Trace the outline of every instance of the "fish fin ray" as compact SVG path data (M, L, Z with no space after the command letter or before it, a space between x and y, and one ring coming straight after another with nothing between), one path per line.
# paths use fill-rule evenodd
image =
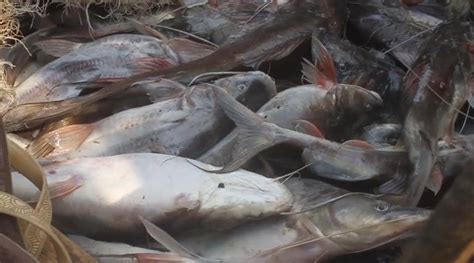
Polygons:
M401 175L395 175L393 178L384 183L378 187L377 192L379 193L395 195L399 195L404 193L406 187L407 181L405 177Z
M39 48L39 49L49 55L56 57L61 57L75 50L81 46L83 44L67 40L59 39L49 39L51 40L46 40L40 41L34 44Z
M201 257L187 249L171 236L163 230L149 221L140 216L139 217L147 232L151 237L162 245L167 249L172 252L184 257L192 259L202 259Z
M326 48L318 38L314 37L312 39L312 51L314 58L316 68L324 74L328 80L335 84L337 83L337 73L334 62L331 55Z
M54 150L59 149L66 151L71 151L77 149L85 140L90 134L93 130L94 125L90 124L75 124L66 126L50 132L33 141L30 145L29 148L30 153L37 158L40 157L44 157L44 149L47 149L52 146Z
M303 76L305 80L312 84L317 85L327 90L333 87L334 86L334 82L332 80L328 79L326 75L323 74L323 72L319 71L314 64L307 60L308 59L303 58L302 66L302 70Z
M84 182L84 180L81 176L77 175L75 175L63 181L52 183L48 185L49 195L51 199L53 199L63 197L73 192L82 186Z
M325 138L324 134L323 133L317 126L310 122L305 120L299 120L295 121L296 125L295 126L295 130L299 132L314 136L315 137L321 138Z
M173 50L177 53L180 58L180 63L186 63L209 55L214 52L217 48L209 44L197 42L185 38L181 38L173 38L167 41L167 43L171 48Z
M279 143L279 142L274 139L271 124L264 121L264 119L241 104L232 97L224 90L221 88L212 86L212 89L217 98L219 104L228 117L237 125L239 134L237 136L237 141L234 147L239 150L232 152L231 159L221 170L211 172L214 172L224 173L236 170L247 161L261 151Z

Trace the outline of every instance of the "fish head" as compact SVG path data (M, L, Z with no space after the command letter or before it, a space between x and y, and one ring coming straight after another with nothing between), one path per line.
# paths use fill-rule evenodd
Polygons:
M338 246L350 252L364 251L405 237L415 232L429 217L431 211L425 209L413 207L403 207L391 204L374 195L362 193L354 193L328 203L321 211L313 212L313 221L323 233L326 236Z
M335 101L336 105L341 111L345 111L355 113L368 113L383 106L383 101L379 94L375 92L365 89L359 86L354 85L342 84L338 84L333 90L331 95L334 96Z
M279 182L254 173L243 170L238 170L233 172L224 174L215 174L209 187L201 191L202 201L199 213L205 215L204 221L204 225L209 225L211 221L213 228L220 229L224 229L235 226L247 221L259 219L281 213L290 209L293 201L292 195L286 187Z
M326 100L331 104L333 117L331 119L333 126L344 127L345 133L350 133L372 122L379 115L374 113L382 108L383 104L383 101L379 94L355 85L339 84L329 90L326 96Z
M214 84L224 89L233 97L238 101L250 109L254 111L258 110L261 106L271 98L275 96L277 92L274 80L269 76L264 73L259 71L248 72L217 80Z

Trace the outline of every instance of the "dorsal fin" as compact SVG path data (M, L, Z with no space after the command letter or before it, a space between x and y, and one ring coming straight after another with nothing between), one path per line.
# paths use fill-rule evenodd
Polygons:
M318 38L314 37L312 39L312 52L316 67L320 72L325 75L328 80L334 82L332 83L337 83L337 71L332 57L326 48Z
M309 61L303 58L302 66L302 70L303 76L305 80L311 83L322 87L323 89L328 90L334 86L335 84L336 83L329 79L328 80L327 76L317 69L316 66Z

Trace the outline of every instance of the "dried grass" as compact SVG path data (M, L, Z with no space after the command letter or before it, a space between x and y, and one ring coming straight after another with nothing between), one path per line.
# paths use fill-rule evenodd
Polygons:
M65 12L70 7L81 8L87 10L90 6L97 5L102 6L110 17L121 19L125 16L141 15L149 13L151 10L176 3L176 0L51 0L51 3L60 4L65 5Z

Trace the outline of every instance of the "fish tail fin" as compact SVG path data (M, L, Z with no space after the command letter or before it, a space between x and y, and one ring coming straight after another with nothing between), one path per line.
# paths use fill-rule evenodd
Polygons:
M48 155L52 152L56 150L60 150L62 152L68 152L77 149L85 140L90 134L93 130L94 127L93 124L75 124L73 125L69 125L47 133L32 142L28 147L30 152L33 156L37 158L44 157Z
M59 39L51 39L49 40L45 40L35 43L36 46L45 53L54 57L61 57L80 47L83 44L67 40Z
M228 117L237 125L239 133L237 137L237 141L235 145L236 150L232 154L229 161L219 172L223 173L233 171L241 167L244 163L257 154L262 151L286 140L284 136L279 136L278 130L283 129L275 125L265 121L264 119L241 104L232 97L224 90L221 88L213 86L212 89L217 98L219 104Z

